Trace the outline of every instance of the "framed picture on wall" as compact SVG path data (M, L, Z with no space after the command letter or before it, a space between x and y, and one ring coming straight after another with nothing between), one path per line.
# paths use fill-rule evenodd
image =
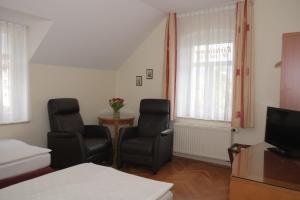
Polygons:
M153 69L146 69L146 79L153 79Z
M136 86L142 86L142 76L136 76Z

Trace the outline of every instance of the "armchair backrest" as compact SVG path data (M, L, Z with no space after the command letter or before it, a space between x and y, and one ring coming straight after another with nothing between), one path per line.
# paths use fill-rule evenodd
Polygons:
M161 99L143 99L140 103L140 114L138 122L138 131L140 136L147 137L153 137L159 134L160 134L160 132L165 130L169 128L170 118L170 104L169 100Z
M50 99L48 102L48 111L51 131L56 132L83 132L84 128L84 125L81 116L79 112L79 105L77 99L71 98L60 98L56 99Z

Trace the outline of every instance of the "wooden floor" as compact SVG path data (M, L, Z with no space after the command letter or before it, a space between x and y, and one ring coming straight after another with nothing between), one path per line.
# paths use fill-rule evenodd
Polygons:
M174 200L227 200L228 198L229 180L231 172L230 168L218 166L211 164L199 161L176 157L174 157L172 161L162 167L156 175L152 175L150 171L144 168L138 167L139 166L127 165L125 164L122 170L128 173L156 180L174 183L175 184L172 190L174 196Z

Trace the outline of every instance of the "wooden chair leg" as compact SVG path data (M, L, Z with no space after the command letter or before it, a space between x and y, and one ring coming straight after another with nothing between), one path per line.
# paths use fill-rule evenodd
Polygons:
M231 165L232 165L234 158L234 156L240 152L242 148L247 148L251 145L240 144L238 143L234 143L229 149L228 147L228 153Z

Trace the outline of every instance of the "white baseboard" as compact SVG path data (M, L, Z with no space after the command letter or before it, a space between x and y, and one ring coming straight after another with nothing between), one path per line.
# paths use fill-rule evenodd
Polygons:
M177 152L173 152L173 155L179 157L187 158L190 159L197 160L210 163L218 165L221 165L227 167L231 167L231 165L229 161L227 161L211 158L206 157L202 156L198 156L186 154Z

